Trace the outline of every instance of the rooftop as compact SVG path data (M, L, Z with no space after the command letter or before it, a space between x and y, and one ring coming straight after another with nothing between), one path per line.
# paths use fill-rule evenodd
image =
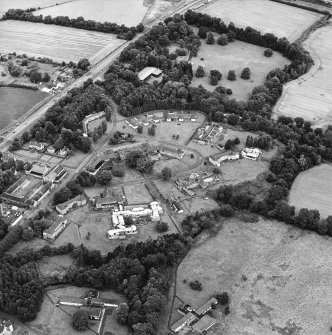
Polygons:
M189 312L190 313L185 314L182 318L177 321L171 326L171 330L174 331L179 327L181 326L185 323L190 323L190 321L192 322L193 320L197 318L193 313Z
M204 315L201 319L196 322L192 327L196 332L201 333L206 330L210 328L216 323L216 319L208 315Z
M145 68L141 70L138 74L138 78L143 81L143 80L147 79L150 75L159 76L162 72L163 71L155 67L145 67Z
M74 198L70 199L67 201L63 203L57 205L56 207L61 208L59 209L64 209L70 204L77 201L82 201L84 198L85 197L81 194L79 195Z
M49 228L45 229L44 232L48 234L52 234L58 229L59 225L66 221L66 219L61 217L58 217Z
M210 306L217 304L218 302L216 298L211 298L197 309L196 309L195 313L199 315L204 313L205 312L209 309L212 307Z

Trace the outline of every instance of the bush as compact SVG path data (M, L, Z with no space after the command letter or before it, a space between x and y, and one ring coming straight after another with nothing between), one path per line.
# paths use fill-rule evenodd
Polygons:
M269 48L264 51L264 56L266 57L270 57L274 54L273 53L272 49Z
M228 44L228 36L226 34L222 34L217 40L217 42L218 44L223 46Z
M221 172L218 168L214 168L213 171L214 174L220 174Z
M221 305L227 305L229 302L229 296L227 292L223 292L222 294L218 293L216 296L216 298Z
M120 165L114 165L112 168L112 172L113 176L118 177L123 177L124 175L124 167L123 167Z
M197 71L196 69L196 74L195 74L197 78L203 77L205 76L205 72L203 67L202 66L198 66Z
M230 70L228 73L227 79L231 81L235 81L236 79L236 74L234 70Z
M207 38L207 31L205 27L199 27L198 34L199 37L203 39Z
M233 93L231 89L227 88L226 91L227 96L228 95L232 95L232 93Z
M158 222L156 226L156 228L157 232L161 233L163 232L167 232L169 228L168 223L166 222L160 221L162 222Z
M250 79L251 72L249 68L247 67L243 69L241 73L241 78L246 80Z
M190 287L194 290L201 291L202 289L202 285L200 281L196 280L191 282L190 283Z
M74 313L73 318L73 320L72 324L74 329L78 331L85 331L88 327L88 323L89 317L87 312L86 311L78 310Z
M168 180L171 178L172 172L170 168L166 167L164 167L161 172L161 177L162 175L163 180L167 181Z
M187 55L187 51L186 50L181 48L177 48L175 51L178 56L185 56Z
M215 42L214 34L211 32L210 31L207 35L207 38L206 43L210 45L214 44Z

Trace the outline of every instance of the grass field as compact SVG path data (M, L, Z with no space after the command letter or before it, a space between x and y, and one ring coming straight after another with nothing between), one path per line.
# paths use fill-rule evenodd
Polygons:
M92 2L89 0L76 0L56 6L43 9L36 12L36 15L50 15L53 17L61 15L71 18L75 18L82 15L87 20L93 20L101 22L114 22L120 24L124 24L128 26L134 26L141 22L148 8L143 5L143 0L126 0L122 1L112 0L95 0Z
M153 199L145 185L142 183L138 183L140 184L136 184L128 185L123 187L124 191L127 201L128 205L141 204L148 203L153 201Z
M323 164L323 165L318 166L301 173L295 180L292 186L289 196L289 203L294 206L298 210L302 208L314 209L318 209L322 218L332 215L332 208L331 204L332 194L332 181L331 177L332 173L332 165Z
M12 9L25 9L33 7L37 8L38 7L43 7L56 4L57 2L60 3L67 1L68 0L63 0L59 1L55 0L1 0L0 3L0 14L4 14L7 10Z
M26 53L31 56L39 57L48 57L58 62L65 61L72 61L76 62L80 59L84 57L90 58L104 48L112 46L113 49L124 42L115 38L116 35L89 31L52 25L46 25L42 23L37 23L17 21L4 21L0 23L0 52L5 53L9 52Z
M294 117L300 117L312 122L315 127L324 127L332 123L332 92L330 88L332 84L332 78L331 74L332 68L332 25L330 25L319 29L312 33L310 37L303 43L305 48L309 51L314 59L315 64L309 72L301 77L297 80L291 82L285 86L283 94L274 109L275 116L284 115Z
M198 66L203 66L205 71L205 77L201 78L194 77L191 85L196 87L200 84L209 90L213 90L217 87L210 84L210 70L217 69L222 73L223 77L217 84L232 89L233 93L230 97L239 100L247 101L254 87L264 83L267 73L277 67L282 68L291 62L279 53L275 52L272 57L268 58L263 55L264 48L254 45L239 41L235 41L225 46L221 46L217 43L213 45L208 45L203 41L197 57L192 58L194 74ZM251 80L244 80L240 78L241 71L248 66L251 70ZM235 70L237 78L234 82L227 80L227 75L229 70Z
M30 109L49 95L45 93L40 91L35 91L27 89L15 88L0 87L0 113L1 117L0 124L0 130L8 126L17 120L22 116Z
M60 256L49 257L45 257L40 261L37 262L39 263L36 263L39 273L41 277L48 277L55 273L56 272L60 273L64 273L68 268L68 267L74 263L72 258L68 255L62 255Z
M282 4L263 0L226 0L222 1L218 0L213 2L208 7L203 7L202 12L206 13L212 16L220 17L226 24L233 22L236 26L244 28L249 26L262 32L263 33L272 33L279 37L287 37L291 42L300 36L303 31L323 15Z
M230 314L225 317L217 314L218 324L207 334L212 335L240 335L263 334L267 335L282 334L304 335L317 334L329 334L330 328L330 315L332 307L329 291L332 284L332 261L330 255L332 251L332 245L330 239L317 234L303 231L275 221L269 221L261 219L257 222L243 222L234 218L224 222L224 226L217 235L210 237L203 234L198 242L192 248L178 269L177 288L177 296L186 302L195 306L205 302L213 293L227 291L230 295ZM190 290L189 282L196 279L201 280L203 287L201 292Z

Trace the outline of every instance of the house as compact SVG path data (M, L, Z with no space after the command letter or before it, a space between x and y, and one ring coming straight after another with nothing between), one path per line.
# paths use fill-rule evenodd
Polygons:
M102 125L102 124L105 120L106 123L106 116L105 112L100 112L98 113L90 114L85 117L82 122L83 128L84 133L88 135L92 133L94 130L95 129Z
M40 163L34 163L29 171L26 171L26 173L38 178L42 178L49 172L49 168L47 165Z
M59 150L58 155L62 157L66 157L68 153L68 149L65 147L63 147L63 148Z
M44 230L43 234L43 238L46 240L55 241L55 240L69 224L68 220L66 218L60 217L58 217L50 227Z
M134 129L137 129L138 127L138 123L136 118L135 117L133 118L128 119L130 120L126 120L126 122L128 125L130 127Z
M149 121L147 117L143 117L145 118L142 118L141 122L143 125L144 126L148 126L149 125Z
M10 320L6 320L8 321L3 321L0 325L0 335L11 335L13 332L14 331L13 326Z
M204 315L201 319L199 319L196 323L192 325L193 330L201 334L206 331L210 329L216 322L216 319L208 315Z
M100 320L101 318L102 313L102 309L100 308L96 308L88 307L82 306L84 307L80 307L80 309L88 314L88 318L91 320Z
M180 202L174 201L173 200L172 205L173 207L175 211L176 211L180 214L183 213L183 210L179 203Z
M51 154L52 156L55 152L55 149L51 144L47 149L47 153Z
M145 81L149 79L151 77L156 77L154 78L160 77L163 71L155 67L145 67L145 68L138 72L138 77L141 81Z
M256 160L262 155L262 151L260 149L256 148L244 148L241 153L241 155L245 158L249 159Z
M108 189L104 189L100 196L95 197L93 201L96 208L99 209L109 208L115 206L113 205L123 204L125 201L125 197L121 189L119 189L118 193L114 188L113 191L112 191Z
M74 208L80 207L85 205L86 203L87 202L85 197L82 194L77 196L76 197L56 206L56 210L61 214L63 215L67 213L69 211Z
M152 121L155 123L159 123L160 121L160 119L154 115L153 114Z
M166 111L164 111L163 114L163 116L166 122L168 122L172 121L172 119L170 115L171 113L172 115L172 112Z
M133 226L127 227L122 226L121 228L110 230L107 231L107 235L109 239L114 239L119 238L119 237L128 235L135 234L137 233L137 229L135 225L131 225Z
M180 331L182 329L187 325L188 326L196 320L197 320L197 317L192 313L190 312L186 314L180 319L171 326L171 330L176 333Z
M208 311L212 309L212 306L214 306L218 304L218 303L217 299L213 297L206 302L197 309L196 308L195 312L198 316L202 316L208 312Z
M215 166L220 167L220 163L224 161L229 161L236 160L240 158L240 154L238 153L228 153L224 152L226 153L220 153L216 155L210 156L209 155L209 160L211 164Z
M58 183L67 175L67 171L64 169L62 165L59 164L57 165L51 169L51 170L47 175L43 177L43 180L52 183Z
M45 145L36 141L31 141L29 144L29 149L40 151L44 150L45 146Z

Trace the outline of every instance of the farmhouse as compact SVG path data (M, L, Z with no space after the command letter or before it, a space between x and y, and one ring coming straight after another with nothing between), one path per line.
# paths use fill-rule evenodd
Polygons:
M45 145L36 141L31 141L29 144L29 149L34 150L40 151L44 150L45 146Z
M42 178L49 172L49 168L47 165L40 163L34 163L29 171L26 171L26 173L38 178Z
M68 225L69 223L67 219L62 217L58 217L50 227L43 231L43 238L46 240L55 241L55 240L62 232Z
M83 128L84 133L89 135L90 134L97 128L102 125L102 124L105 120L106 123L106 116L105 112L100 112L98 113L90 114L85 117L82 122Z
M74 208L80 207L85 205L86 203L87 202L85 197L81 194L72 199L70 199L67 201L56 206L56 210L61 214L63 215L67 213L70 210Z
M245 158L249 159L256 160L262 155L262 151L260 149L256 148L244 148L241 153L241 155Z
M57 165L53 168L51 170L47 175L43 177L43 180L47 182L54 183L59 183L67 174L67 172L63 167L61 164Z
M171 326L171 330L176 333L178 332L187 325L188 327L192 322L193 324L193 321L197 320L197 318L193 313L189 312Z
M222 153L215 155L209 156L209 162L215 166L220 167L220 163L224 161L229 161L236 160L240 158L240 154L238 153L228 153L224 152L226 153Z
M145 68L141 70L138 74L138 78L142 81L146 81L147 80L151 77L156 77L154 78L160 77L161 73L162 75L162 70L159 69L155 67L145 67Z
M209 329L216 323L216 319L208 315L204 315L203 317L194 324L192 326L193 330L197 331L196 332L201 334Z

